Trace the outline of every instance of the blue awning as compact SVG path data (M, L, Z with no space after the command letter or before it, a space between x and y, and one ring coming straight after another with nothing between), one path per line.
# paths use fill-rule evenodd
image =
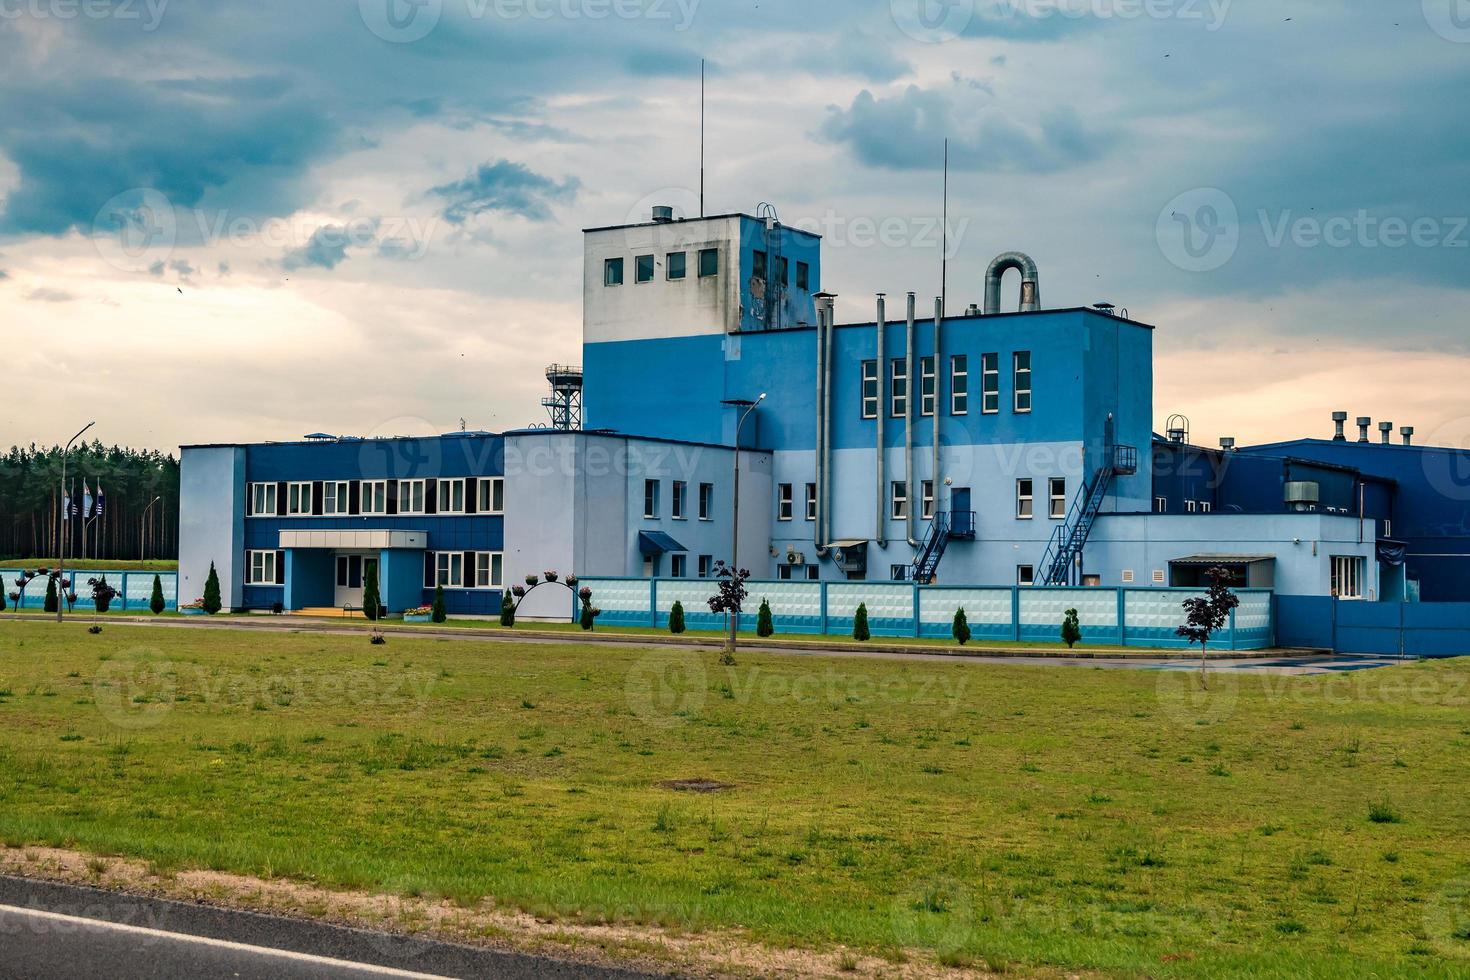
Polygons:
M638 540L640 552L645 555L654 555L669 552L688 552L686 548L666 533L658 531L640 531Z

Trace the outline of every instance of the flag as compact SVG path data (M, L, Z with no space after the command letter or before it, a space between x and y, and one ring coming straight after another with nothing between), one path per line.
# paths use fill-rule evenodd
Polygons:
M71 517L76 517L79 513L79 499L76 493L74 483L68 493L70 513Z
M99 518L103 516L104 504L105 499L103 489L101 486L99 477L96 493L95 506L95 517Z
M91 491L84 477L83 486L83 518L90 518L92 514L93 501Z

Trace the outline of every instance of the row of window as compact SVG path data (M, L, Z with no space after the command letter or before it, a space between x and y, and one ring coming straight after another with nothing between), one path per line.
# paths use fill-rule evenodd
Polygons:
M1049 519L1066 520L1068 510L1066 478L1054 477L1047 480ZM1033 479L1025 478L1016 480L1016 519L1034 519L1035 484ZM907 520L909 513L909 485L907 481L892 481L890 485L890 517L894 520ZM778 521L790 521L794 519L794 484L782 483L777 486L776 516ZM921 519L933 519L935 508L934 484L931 480L921 481ZM815 483L806 483L804 520L815 521L817 510L817 487Z
M649 479L645 481L644 498L644 519L658 519L661 515L662 482L656 479ZM684 520L688 519L687 508L688 484L684 481L672 481L670 497L670 518L676 520ZM701 482L698 486L698 519L704 521L712 520L714 501L714 484Z
M503 587L503 553L484 551L445 551L441 552L426 552L424 586L430 588L441 586L447 589L499 589Z
M1063 520L1067 518L1068 508L1066 482L1065 478L1053 477L1047 479L1048 499L1048 517L1054 520ZM1016 480L1016 518L1022 520L1033 519L1035 514L1034 505L1035 489L1034 480L1026 478Z
M774 280L784 285L790 285L790 273L788 260L780 255L770 260L766 252L757 250L752 253L753 277L766 281L769 272L774 272ZM710 278L719 275L720 251L716 246L696 250L696 270L698 278ZM668 281L679 281L688 277L688 253L684 251L673 251L664 254L664 278ZM656 278L657 255L651 253L633 256L635 283L649 283ZM625 280L625 260L622 256L604 259L604 287L624 285ZM795 264L796 289L810 290L810 268L808 263L799 260Z
M1017 351L1012 354L1012 411L1021 415L1032 410L1032 384L1031 351ZM903 418L908 416L910 392L907 357L889 359L888 409L890 418ZM1000 386L999 355L995 353L981 354L981 414L998 414L1000 409ZM969 412L968 355L958 354L950 356L950 415L965 416ZM878 360L861 361L861 416L866 419L877 419L882 401ZM938 393L935 356L925 356L918 359L919 379L919 416L935 415Z
M1185 500L1184 504L1186 513L1211 513L1213 509L1212 501L1196 500ZM1154 500L1154 509L1156 513L1168 513L1168 497L1156 496Z
M454 514L501 515L504 511L504 481L502 477L475 478L388 480L308 481L252 483L247 486L247 517Z

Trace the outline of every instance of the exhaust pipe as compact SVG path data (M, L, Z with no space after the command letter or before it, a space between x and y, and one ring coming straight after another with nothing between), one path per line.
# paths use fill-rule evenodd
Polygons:
M916 313L915 294L911 291L907 293L906 316L906 334L907 396L905 401L904 438L905 474L909 485L908 492L910 504L906 520L906 544L916 549L922 546L915 536L915 509L912 505L917 485L914 481L914 443L913 434L914 412L914 350L916 335L915 317ZM880 415L883 408L880 404Z
M1358 417L1356 423L1359 429L1359 437L1357 441L1360 443L1366 443L1370 442L1369 433L1369 429L1372 424L1372 417Z
M1020 307L1021 312L1034 312L1040 310L1039 283L1038 270L1035 262L1028 256L1019 252L1006 252L996 257L987 269L985 281L985 315L999 314L1001 305L1000 294L1004 273L1012 269L1018 270L1022 277Z
M1344 426L1348 417L1348 413L1344 411L1336 411L1332 413L1332 418L1335 424L1335 434L1332 440L1340 442L1346 441L1344 430Z
M934 396L932 474L933 497L934 501L933 509L936 516L939 510L940 476L940 433L942 381L942 359L941 336L943 316L943 297L936 297L933 336L934 362ZM922 502L922 481L919 497Z
M1381 436L1381 444L1386 445L1391 444L1391 438L1394 424L1390 421L1384 421L1379 423L1379 428Z
M814 550L819 558L826 556L829 550L825 531L827 522L828 450L830 393L829 389L830 357L831 304L828 294L819 294L815 297L817 322L816 343L816 452L817 511L814 532Z
M1406 446L1412 445L1412 440L1415 430L1413 426L1404 426L1400 428L1400 433L1402 437L1402 444Z
M881 399L883 370L886 360L886 294L879 292L876 301L876 358L880 395L876 423L876 520L875 543L880 548L886 547L886 515L885 414Z

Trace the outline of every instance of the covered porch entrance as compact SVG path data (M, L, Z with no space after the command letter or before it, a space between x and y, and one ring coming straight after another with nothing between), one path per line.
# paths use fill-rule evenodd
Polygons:
M423 565L428 533L421 531L375 530L345 531L281 530L280 547L285 553L284 609L289 612L305 611L361 613L365 586L370 575L377 575L380 602L391 615L421 604Z

